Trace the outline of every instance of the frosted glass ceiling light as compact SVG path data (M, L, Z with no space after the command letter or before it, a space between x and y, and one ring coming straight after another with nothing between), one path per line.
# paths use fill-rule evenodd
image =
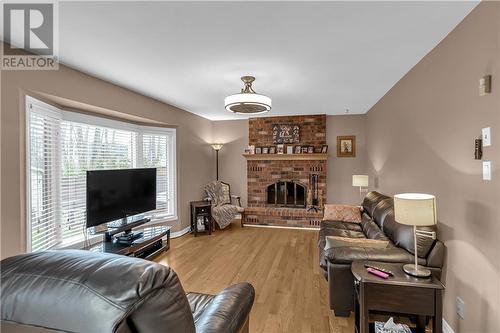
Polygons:
M254 91L252 87L252 83L256 78L252 76L244 76L240 79L246 84L239 94L231 95L225 98L225 106L226 110L234 113L243 114L257 114L267 112L271 110L272 106L272 102L270 98L264 95L258 94Z

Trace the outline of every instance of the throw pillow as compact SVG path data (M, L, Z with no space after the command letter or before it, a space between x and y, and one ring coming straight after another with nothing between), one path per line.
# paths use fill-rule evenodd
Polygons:
M330 204L326 204L324 208L324 215L323 220L332 220L348 222L359 223L361 222L361 211L359 206L347 205Z
M327 250L330 248L347 247L352 247L373 248L387 248L389 244L389 241L371 239L361 238L354 238L335 236L326 236L326 244L324 249Z

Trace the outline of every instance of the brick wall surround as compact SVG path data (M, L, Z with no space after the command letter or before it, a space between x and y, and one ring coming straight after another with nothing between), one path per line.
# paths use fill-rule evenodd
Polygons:
M318 174L318 190L320 206L326 201L326 179L327 169L326 160L261 160L255 161L247 160L248 208L246 212L246 224L289 226L309 227L317 225L322 216L322 212L310 212L302 208L287 208L271 206L267 204L266 192L267 186L280 180L297 181L305 185L310 191L310 183L309 178L312 173ZM326 142L326 115L314 115L312 116L294 116L253 118L249 119L249 144L258 146L272 146L272 124L298 124L300 128L300 145L314 145L317 150Z
M308 190L310 187L309 175L314 173L319 175L318 180L318 191L320 203L324 203L326 199L326 161L287 161L247 161L247 167L248 207L268 207L266 194L267 186L280 180L297 181L307 186Z
M249 120L249 145L262 146L268 146L275 145L272 141L272 125L277 124L298 124L300 127L300 145L313 145L317 148L326 143L326 115L311 115L309 116L293 116L273 117L251 118Z

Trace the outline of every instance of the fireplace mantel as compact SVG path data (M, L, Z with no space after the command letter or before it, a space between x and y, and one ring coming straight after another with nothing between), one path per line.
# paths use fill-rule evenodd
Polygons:
M285 160L299 160L303 161L320 160L327 160L329 154L325 153L313 153L309 154L306 153L302 154L242 154L248 160L259 161L263 161L270 160L268 161Z

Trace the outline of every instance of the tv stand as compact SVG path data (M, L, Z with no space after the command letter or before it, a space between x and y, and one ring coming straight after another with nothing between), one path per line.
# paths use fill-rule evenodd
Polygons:
M133 233L134 236L139 235L139 237L127 243L122 243L118 241L118 237L111 237L110 242L104 238L104 241L90 246L84 249L91 251L112 253L152 260L157 256L168 250L170 246L170 226L154 226L145 228L138 233Z
M110 230L105 232L104 241L113 241L113 236L119 233L124 232L124 236L128 235L133 234L132 229L142 225L150 221L150 218L143 218L136 221L131 222L127 222L127 219L119 220L118 224L115 222L106 224ZM138 238L137 236L133 239Z

